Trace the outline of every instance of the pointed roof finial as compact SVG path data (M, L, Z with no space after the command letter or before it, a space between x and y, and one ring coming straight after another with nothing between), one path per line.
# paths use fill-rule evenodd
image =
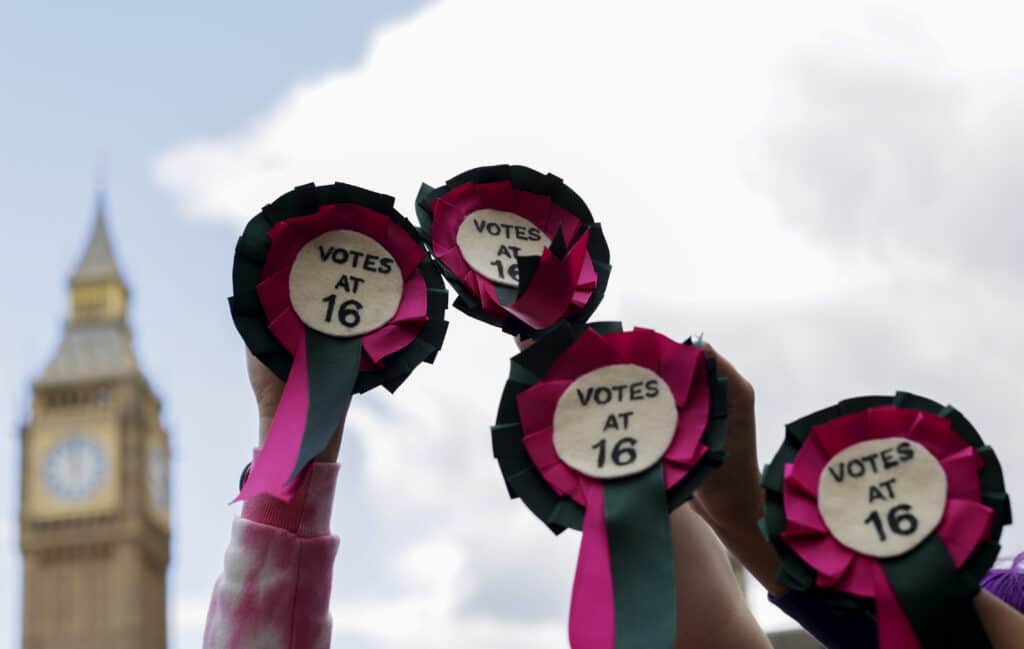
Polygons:
M84 254L76 270L71 279L71 284L77 284L107 280L120 281L121 279L114 260L105 222L105 193L101 190L97 190L96 215L92 233Z

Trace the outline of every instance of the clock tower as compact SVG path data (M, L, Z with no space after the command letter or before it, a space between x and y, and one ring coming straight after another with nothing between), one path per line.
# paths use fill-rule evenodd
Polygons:
M70 306L62 340L53 358L33 385L33 418L22 430L21 547L24 562L23 649L166 649L165 576L169 558L168 481L168 438L159 421L160 403L137 365L126 317L128 293L114 260L107 233L102 202L98 203L92 235L70 282Z

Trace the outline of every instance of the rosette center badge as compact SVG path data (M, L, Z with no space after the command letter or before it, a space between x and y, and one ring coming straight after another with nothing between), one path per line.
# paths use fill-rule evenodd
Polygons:
M289 275L289 296L294 310L307 326L326 334L341 337L359 336L377 330L389 322L397 311L402 297L404 282L395 259L381 244L360 232L344 229L329 231L306 243L298 253Z
M862 554L880 558L899 556L916 547L938 527L946 507L947 481L942 465L922 444L902 437L892 437L856 443L833 457L821 472L819 482L819 508L824 522L834 537L843 545Z
M675 435L678 419L677 407L666 381L651 370L634 364L615 364L587 372L569 385L557 402L553 423L553 441L558 456L569 466L584 475L600 479L620 478L640 473L653 466L665 455Z
M532 222L515 213L491 209L479 209L468 214L457 231L457 245L468 265L479 274L497 284L514 287L518 286L520 276L518 262L520 256L541 256L545 248L550 247L552 241Z

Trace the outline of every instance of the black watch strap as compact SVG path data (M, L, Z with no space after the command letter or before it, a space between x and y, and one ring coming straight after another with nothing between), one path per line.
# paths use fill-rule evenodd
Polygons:
M247 481L249 477L252 465L252 462L248 462L243 469L240 476L239 481L239 491L241 491Z

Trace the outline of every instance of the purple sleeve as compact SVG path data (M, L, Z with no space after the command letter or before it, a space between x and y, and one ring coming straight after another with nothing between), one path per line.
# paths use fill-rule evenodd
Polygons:
M339 540L329 532L329 519L339 465L317 463L312 466L292 501L288 504L263 495L246 502L241 519L235 520L222 574L216 583L208 612L202 649L251 649L264 647L278 649L329 649L332 623L329 608L333 564Z
M1011 566L1006 569L991 569L981 581L981 587L998 597L1018 611L1024 613L1024 553L1018 555Z
M768 599L798 623L828 649L878 649L877 625L866 613L839 611L833 608L827 601L804 592L790 590L780 597L770 595Z

